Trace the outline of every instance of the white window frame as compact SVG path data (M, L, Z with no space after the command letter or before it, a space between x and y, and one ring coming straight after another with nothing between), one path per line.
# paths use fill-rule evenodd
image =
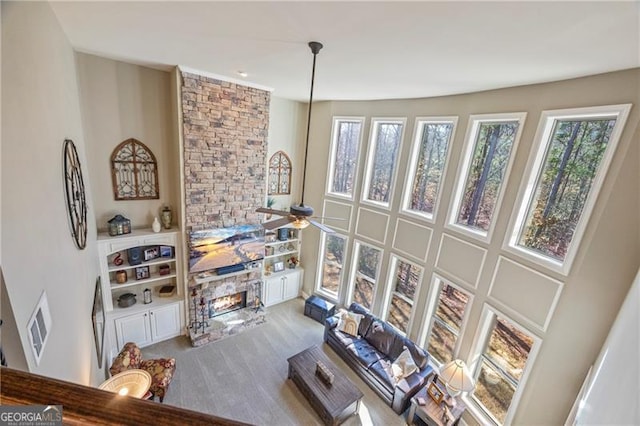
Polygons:
M515 326L528 334L532 338L533 343L520 379L516 388L503 425L511 424L518 407L519 402L526 386L527 381L535 363L542 341L532 330L524 326L499 310L486 304L483 307L481 315L472 345L472 352L467 363L476 383L481 369L482 356L488 343L496 316L499 316L507 320ZM500 425L501 423L490 414L477 400L472 393L463 394L463 399L466 404L469 411L478 421L484 424L493 424Z
M430 223L435 223L437 212L440 206L440 202L442 194L442 188L448 169L451 152L451 146L454 141L457 128L458 116L442 116L440 117L417 117L415 121L412 146L410 159L405 178L405 182L400 210L399 212L417 219L426 221ZM420 150L422 136L425 126L431 124L451 124L452 128L449 140L447 144L447 151L445 155L445 165L443 169L432 214L409 209L413 186L418 160L418 154Z
M420 264L392 253L389 260L389 268L386 281L383 308L382 306L381 318L387 322L391 303L392 295L395 294L402 299L412 304L411 314L407 326L407 331L406 333L396 328L389 323L396 331L402 335L409 335L412 330L415 317L416 317L416 309L424 276L425 268ZM420 272L416 289L413 301L409 301L402 295L394 290L393 281L395 277L396 268L399 261L410 264L413 266L420 268Z
M383 118L377 117L371 119L371 125L370 129L368 149L365 173L362 185L361 198L361 203L366 204L387 210L390 210L393 199L395 193L395 189L402 150L403 141L406 128L406 118ZM370 186L370 181L372 172L373 164L377 142L378 129L381 124L398 124L402 126L396 161L390 183L389 202L387 203L367 199Z
M351 266L351 270L347 292L346 305L350 305L354 301L353 294L355 287L355 280L358 274L358 265L360 249L363 245L379 251L380 253L380 260L376 266L376 274L372 298L371 309L364 308L369 311L373 311L379 288L379 279L384 253L383 248L370 244L364 242L360 240L354 239L352 259ZM369 278L365 275L361 274L365 279L369 280Z
M440 298L441 291L444 286L448 285L464 293L468 298L467 304L463 315L455 345L452 359L456 359L458 356L463 336L465 332L469 317L472 303L475 295L462 286L456 284L437 273L433 273L430 286L426 307L425 317L423 329L419 336L419 342L421 347L428 348L428 339L431 333L435 320L437 308ZM440 368L440 362L432 356L432 362Z
M503 196L507 186L511 170L527 115L526 111L517 113L485 114L470 115L465 138L465 145L463 150L452 197L449 209L449 216L444 227L461 233L474 239L488 243L491 239L494 229L499 217ZM507 165L497 198L495 207L489 228L487 232L460 225L456 223L464 192L465 186L469 173L480 125L493 122L518 122L518 129L515 136Z
M543 111L538 126L536 134L524 175L529 177L521 182L516 203L518 213L511 218L503 245L504 250L566 276L570 271L599 193L605 178L631 108L631 104L616 105ZM523 229L529 207L533 200L549 145L550 140L557 121L572 119L617 119L595 177L581 215L576 226L573 237L563 262L517 244Z
M326 184L326 195L341 198L347 200L353 201L358 187L359 167L363 136L364 135L365 117L334 116L332 124L331 143L328 162L329 166ZM338 130L341 122L360 122L361 128L357 144L357 149L353 186L352 192L350 196L345 194L334 192L332 190L333 178L335 167L335 158L338 142L337 144Z
M333 302L337 303L341 296L341 292L344 286L345 267L348 263L348 259L347 257L349 240L348 236L337 232L332 234L322 232L319 243L319 254L320 254L316 273L315 292L325 297ZM323 289L322 285L323 271L324 267L325 249L326 240L329 235L342 238L345 241L343 263L341 269L337 292L334 294Z

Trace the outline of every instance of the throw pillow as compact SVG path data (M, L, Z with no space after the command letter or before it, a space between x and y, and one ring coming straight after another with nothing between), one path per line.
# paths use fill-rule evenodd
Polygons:
M341 317L340 321L338 325L338 330L347 334L357 337L358 333L359 325L363 315L350 312L344 312Z
M405 347L401 353L396 359L391 366L395 380L397 382L419 370L413 359L409 350Z

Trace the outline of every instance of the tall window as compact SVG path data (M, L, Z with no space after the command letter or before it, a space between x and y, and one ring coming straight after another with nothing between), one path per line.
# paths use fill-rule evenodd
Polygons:
M404 211L418 215L433 220L439 198L441 181L444 174L449 152L448 148L453 135L455 126L458 118L444 118L438 119L416 119L415 139L413 145L410 165L406 181L411 183L405 188L403 203Z
M465 318L468 311L467 308L470 296L465 292L451 284L447 283L438 276L434 276L433 287L437 289L437 293L433 295L433 301L430 305L432 313L427 334L427 343L428 351L435 359L439 363L444 364L454 359L457 352L458 341Z
M351 282L352 287L350 300L359 303L367 309L371 310L373 304L379 270L380 263L382 259L382 251L372 246L360 242L356 242L354 252L354 270Z
M398 158L405 124L405 119L398 120L372 119L372 126L371 139L367 164L365 183L363 189L363 200L368 201L382 207L389 207L391 201L392 191L394 185Z
M481 340L483 344L479 349L479 357L474 369L474 373L476 380L476 386L472 394L473 401L490 417L499 424L506 424L510 423L526 377L526 372L533 361L534 353L539 345L539 340L508 319L485 307L483 315Z
M329 194L346 197L352 200L354 187L356 183L356 176L357 172L359 148L361 140L363 122L365 118L341 118L335 117L333 121L331 154L328 178L329 178L327 191Z
M393 326L401 332L405 334L407 333L411 324L413 309L418 287L422 279L423 268L396 257L392 256L391 266L392 274L390 281L391 290L387 310L386 320Z
M333 234L322 233L321 246L321 255L322 261L320 264L319 279L316 285L316 289L320 292L325 294L333 299L337 299L342 280L344 260L346 247L347 237L335 233Z
M504 188L503 184L508 174L517 142L519 138L526 113L512 114L471 116L465 151L459 174L459 178L450 220L450 224L473 236L488 240L490 236L495 212L498 208Z
M537 151L529 171L529 177L511 240L510 245L535 257L548 260L550 266L567 273L598 192L616 146L630 107L629 105L543 112L537 138Z
M268 194L271 195L290 194L291 190L291 177L292 167L291 162L286 153L282 151L278 151L269 159L269 171Z

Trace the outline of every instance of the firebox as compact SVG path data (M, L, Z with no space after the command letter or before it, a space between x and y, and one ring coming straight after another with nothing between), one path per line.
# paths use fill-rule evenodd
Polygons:
M247 292L243 291L234 294L228 295L213 299L209 303L209 317L211 318L217 316L236 310L241 309L246 307L246 300Z

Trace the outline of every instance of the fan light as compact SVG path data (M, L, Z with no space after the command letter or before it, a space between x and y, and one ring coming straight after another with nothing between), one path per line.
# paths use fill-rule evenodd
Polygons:
M308 227L310 224L311 223L307 220L303 218L295 218L297 219L293 222L291 224L292 227L299 230Z

